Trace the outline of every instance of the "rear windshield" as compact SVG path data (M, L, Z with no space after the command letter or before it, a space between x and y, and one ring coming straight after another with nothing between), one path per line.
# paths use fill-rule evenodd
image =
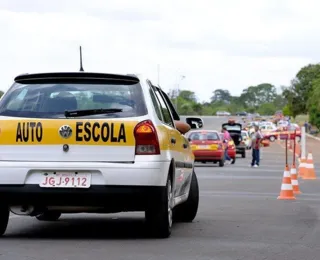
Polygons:
M5 116L20 117L43 118L65 118L64 113L66 111L74 110L101 109L118 108L123 111L110 114L83 116L86 118L104 118L133 117L146 115L147 112L140 84L130 85L91 84L65 84L61 83L57 84L19 84L15 83L8 91L0 103L0 115Z
M208 132L204 133L200 132L192 132L189 137L192 141L196 140L211 141L216 141L220 140L220 139L219 135L215 132Z

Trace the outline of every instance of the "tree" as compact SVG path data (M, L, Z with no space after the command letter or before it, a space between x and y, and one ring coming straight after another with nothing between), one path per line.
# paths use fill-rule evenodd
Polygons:
M212 103L219 102L230 103L231 98L231 94L230 93L228 90L221 89L217 89L213 91L213 96L211 97L211 101Z

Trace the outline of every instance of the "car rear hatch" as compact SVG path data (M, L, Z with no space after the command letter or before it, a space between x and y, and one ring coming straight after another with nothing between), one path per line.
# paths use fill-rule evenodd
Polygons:
M226 123L222 125L222 127L226 127L227 131L228 131L236 146L237 146L241 143L242 139L242 135L241 133L242 129L242 125L239 123L235 123L229 124L231 123Z
M138 78L118 75L90 73L49 73L47 74L36 74L17 77L13 86L9 89L0 102L0 160L5 161L69 162L135 162L135 143L134 128L147 114L141 87Z
M222 148L221 140L220 139L219 134L215 132L202 131L198 131L190 134L188 137L189 138L192 150L217 150Z
M61 120L39 120L35 119L27 120L22 119L6 120L1 119L0 123L1 135L0 142L0 160L7 161L41 161L52 162L56 161L67 162L94 162L133 162L135 157L135 149L134 128L137 122L131 121L126 122L117 120L83 120L79 119Z

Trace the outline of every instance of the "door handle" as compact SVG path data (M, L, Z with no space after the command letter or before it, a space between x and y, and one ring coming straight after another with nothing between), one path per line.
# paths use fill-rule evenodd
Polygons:
M176 139L175 138L171 138L171 143L174 144L176 143Z
M184 143L183 146L184 149L187 149L188 148L188 144Z

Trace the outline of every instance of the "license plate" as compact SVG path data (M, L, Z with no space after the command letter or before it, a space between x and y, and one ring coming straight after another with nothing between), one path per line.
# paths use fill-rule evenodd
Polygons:
M207 145L199 145L198 148L201 149L209 149L209 146Z
M42 176L41 182L40 183L40 187L49 188L89 188L91 185L91 175L90 173L86 173L64 172L56 172L54 173L44 173Z

